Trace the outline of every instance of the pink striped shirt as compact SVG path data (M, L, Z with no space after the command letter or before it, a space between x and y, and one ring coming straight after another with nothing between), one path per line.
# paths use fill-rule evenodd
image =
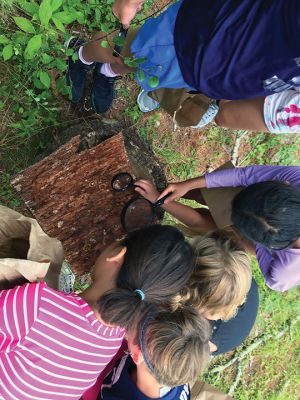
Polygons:
M9 400L56 400L79 399L84 392L95 382L99 374L116 354L122 343L124 330L117 327L113 328L101 324L90 307L84 300L74 293L67 295L56 291L50 288L44 283L31 283L9 290L0 292L0 399Z

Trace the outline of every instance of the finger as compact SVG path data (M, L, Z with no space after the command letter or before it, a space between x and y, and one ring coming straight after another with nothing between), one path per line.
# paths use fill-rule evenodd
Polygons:
M147 182L140 180L135 182L135 186L137 186L143 188L145 190L147 190L149 187L147 183Z
M147 194L146 193L145 189L142 188L142 187L137 186L134 190L138 193L143 196Z
M161 192L157 200L159 200L163 197L169 193L173 192L174 190L174 189L170 184L168 187Z
M150 184L150 181L149 181L145 179L140 179L135 182L140 182L144 184Z

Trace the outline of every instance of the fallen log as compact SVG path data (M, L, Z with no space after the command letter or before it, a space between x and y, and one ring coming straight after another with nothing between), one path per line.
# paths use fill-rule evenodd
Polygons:
M161 166L154 156L151 150L147 148L136 134L104 134L97 138L96 129L83 135L75 137L47 157L18 174L13 180L12 184L43 229L49 236L56 237L63 243L66 259L75 273L79 275L90 271L97 257L105 245L123 237L125 233L120 222L120 215L125 203L137 195L133 189L123 192L114 192L111 187L111 179L120 172L128 172L135 177L150 179L162 189L166 183L165 177Z

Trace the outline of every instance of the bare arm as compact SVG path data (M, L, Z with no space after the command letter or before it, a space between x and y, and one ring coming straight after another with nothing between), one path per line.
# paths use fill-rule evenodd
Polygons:
M168 185L166 189L160 194L158 199L162 198L164 196L169 193L173 193L166 199L165 204L169 204L170 202L174 200L182 197L188 192L191 190L195 189L204 188L206 187L206 182L205 177L204 175L199 177L176 183L172 183Z
M172 201L167 204L162 205L162 208L188 227L204 227L207 222L205 218L194 209L193 208L174 201ZM145 198L153 203L158 199L159 193L155 187L150 181L144 180L140 180L136 182L137 187L134 189Z

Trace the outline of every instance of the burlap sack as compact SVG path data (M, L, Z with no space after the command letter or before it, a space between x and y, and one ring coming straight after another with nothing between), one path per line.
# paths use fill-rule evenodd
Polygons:
M195 93L190 93L185 89L176 89L162 88L150 92L149 95L155 100L159 102L161 107L172 117L177 126L182 127L189 127L197 125L208 108L212 100L203 94Z
M243 188L241 187L218 187L216 188L209 188L211 189L204 188L200 189L203 197L215 222L219 229L223 229L227 227L232 225L231 216L232 209L231 204L234 198ZM229 161L219 167L215 171L235 168L235 166Z
M60 241L45 234L35 219L26 217L19 213L4 206L0 206L0 289L5 289L27 281L34 282L43 279L53 288L58 288L58 279L63 259L63 249Z
M199 380L195 382L196 383L190 385L191 389L191 400L233 400L233 398L232 397L221 392L212 386L202 381Z

